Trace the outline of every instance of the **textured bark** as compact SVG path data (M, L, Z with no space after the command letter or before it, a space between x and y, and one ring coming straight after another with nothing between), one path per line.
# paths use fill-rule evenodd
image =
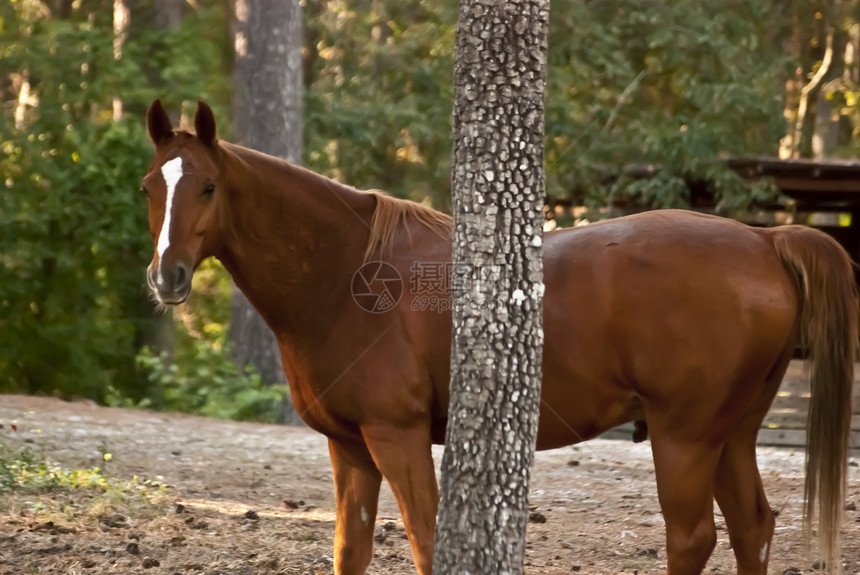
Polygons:
M461 0L456 42L455 69L453 206L455 219L452 284L454 299L451 392L445 454L443 459L434 561L435 573L522 573L528 515L528 484L537 431L543 338L542 323L542 209L545 193L543 148L546 59L549 0Z
M251 148L297 163L301 162L302 138L302 35L301 10L298 0L238 0L235 4L234 36L236 53L234 114L235 140ZM229 335L234 359L239 365L254 365L265 383L286 383L280 355L274 335L242 293L234 285ZM280 420L287 423L299 422L290 403L282 409Z
M302 29L302 13L298 0L237 0L235 25L236 75L234 110L235 140L248 147L301 164L302 142L302 98L303 94Z

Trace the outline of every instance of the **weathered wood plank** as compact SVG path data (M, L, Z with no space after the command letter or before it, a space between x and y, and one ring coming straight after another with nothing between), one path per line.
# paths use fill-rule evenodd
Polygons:
M789 366L783 382L770 410L764 420L758 435L758 445L764 445L803 448L806 441L806 424L810 393L803 360L794 360ZM853 452L860 452L860 363L855 368L854 413L852 417L850 443ZM603 438L631 440L634 428L632 422L613 429L600 436Z
M806 430L796 429L771 429L763 428L759 430L757 445L792 447L805 447L806 443ZM855 430L850 431L849 444L853 452L860 449L860 431Z

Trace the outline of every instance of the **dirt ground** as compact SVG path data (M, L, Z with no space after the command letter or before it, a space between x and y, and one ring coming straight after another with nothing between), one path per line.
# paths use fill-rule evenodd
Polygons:
M74 470L100 467L112 477L150 479L160 476L168 487L163 495L142 504L122 499L97 502L101 513L93 513L94 495L86 490L0 493L0 574L286 574L331 574L334 519L331 473L325 439L309 429L223 421L183 415L103 408L90 403L18 396L0 396L0 443L12 448L22 447ZM529 526L526 571L529 575L582 574L653 574L666 572L664 525L657 499L649 445L617 440L593 440L585 444L537 454L532 483L533 522ZM787 449L759 448L759 462L772 508L778 513L769 573L811 573L816 553L804 551L801 532L802 453ZM415 573L402 522L391 492L384 486L380 502L374 558L368 572L389 575ZM845 527L845 572L860 574L860 472L856 457L851 463ZM718 543L706 573L734 574L734 562L723 520L717 510ZM443 449L433 448L438 464ZM110 461L103 460L105 450L113 454Z

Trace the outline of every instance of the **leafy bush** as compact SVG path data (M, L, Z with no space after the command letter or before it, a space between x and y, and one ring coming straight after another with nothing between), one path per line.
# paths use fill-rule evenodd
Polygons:
M227 353L204 339L193 340L189 355L180 361L171 361L167 353L157 354L145 347L137 357L138 364L152 385L153 394L139 405L164 410L178 411L226 419L274 422L278 405L289 393L286 385L263 385L259 376L251 369L240 370L229 358Z
M229 75L219 73L224 62L218 47L217 23L226 21L217 9L201 9L176 32L135 30L125 43L122 60L114 59L112 11L99 9L99 1L76 2L68 18L52 17L41 2L0 2L0 91L4 112L0 117L0 377L0 392L42 393L67 397L87 397L101 401L109 388L138 401L149 394L133 359L143 343L153 340L161 320L154 315L143 289L144 271L152 252L145 205L137 189L153 153L141 121L147 104L159 94L176 110L184 100L208 97L223 115ZM120 97L125 113L120 121L113 118L112 101ZM167 89L155 80L160 73L166 79L182 78ZM17 101L25 82L31 88L23 106Z
M186 304L170 311L173 318L173 353L157 352L150 347L144 347L135 358L138 372L146 382L147 394L142 398L130 398L119 390L111 389L105 398L109 405L127 407L141 407L164 411L177 411L227 419L275 422L280 403L289 393L288 386L263 385L260 377L252 368L240 369L230 358L227 330L231 284L228 274L218 262L210 259L202 263L195 273L193 295Z

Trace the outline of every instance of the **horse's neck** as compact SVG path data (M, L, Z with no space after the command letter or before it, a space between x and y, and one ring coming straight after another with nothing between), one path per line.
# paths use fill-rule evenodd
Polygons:
M313 329L321 310L347 298L350 278L361 265L374 206L372 197L309 171L235 146L229 146L230 193L228 229L222 253L218 255L239 287L273 329L290 331Z

